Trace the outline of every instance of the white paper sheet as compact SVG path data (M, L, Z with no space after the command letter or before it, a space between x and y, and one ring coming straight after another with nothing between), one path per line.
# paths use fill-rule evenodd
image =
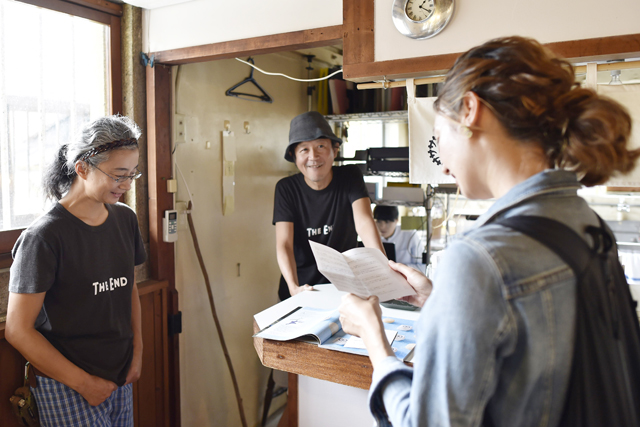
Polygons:
M353 293L361 297L367 297L371 295L377 295L381 302L409 295L415 295L415 292L402 275L394 271L389 267L387 258L377 249L369 248L357 248L341 253L325 245L309 241L319 271L341 291Z
M450 176L444 174L442 166L438 164L439 160L438 153L436 148L433 127L435 119L435 113L433 109L433 103L436 97L424 98L416 98L413 79L406 79L407 94L409 137L409 167L409 183L430 184L455 183L455 179Z

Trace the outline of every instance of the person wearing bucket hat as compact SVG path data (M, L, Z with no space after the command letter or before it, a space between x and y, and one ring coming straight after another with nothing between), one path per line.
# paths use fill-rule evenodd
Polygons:
M358 234L366 247L378 248L385 253L371 213L369 196L360 170L356 165L332 166L342 141L335 135L329 124L319 112L306 112L295 117L291 122L288 142L284 156L287 161L295 163L300 173L280 180L276 185L275 194L273 223L276 227L276 246L278 263L282 274L278 291L281 301L303 290L312 290L315 285L329 282L318 270L308 240L324 244L342 252L356 247Z

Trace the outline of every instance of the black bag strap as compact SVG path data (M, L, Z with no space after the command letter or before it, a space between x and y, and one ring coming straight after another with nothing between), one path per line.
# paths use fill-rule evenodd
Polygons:
M602 219L598 216L600 227L588 226L584 229L592 238L594 248L590 247L585 240L572 229L560 222L546 217L536 216L514 216L497 220L491 223L508 227L518 231L538 241L546 246L559 256L573 271L579 283L584 274L597 257L604 261L610 255L610 251L614 246L614 237ZM610 294L605 299L609 303L602 306L606 318L612 327L612 332L617 340L618 336L619 314L616 305L615 290L616 284L612 277L612 271L604 271L605 287L600 291ZM590 295L597 290L580 288L578 290L579 299L583 301L588 300ZM608 269L606 262L602 265ZM599 297L605 297L602 293ZM588 309L594 309L591 305Z
M562 223L545 217L533 216L515 216L490 222L516 230L543 244L559 256L573 270L579 285L585 280L592 286L577 286L577 329L570 384L561 422L562 426L638 425L637 402L640 395L640 328L631 296L615 248L615 240L611 231L599 216L600 227L587 226L584 231L592 237L592 247L575 231ZM607 367L607 374L599 372L603 366ZM588 403L603 401L601 405Z
M523 233L545 245L563 259L571 268L577 277L588 267L592 254L592 250L582 237L578 235L575 231L558 221L549 218L538 216L514 216L493 221L491 224L496 224L511 228Z

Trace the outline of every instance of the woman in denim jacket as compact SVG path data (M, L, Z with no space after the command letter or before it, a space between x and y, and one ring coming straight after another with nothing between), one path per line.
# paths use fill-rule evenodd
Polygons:
M416 325L417 341L412 370L396 358L384 337L378 298L364 300L350 294L343 298L341 321L345 331L363 337L374 368L369 407L380 426L414 426L555 426L559 423L569 380L573 350L576 307L576 282L570 267L542 244L518 232L490 223L496 219L518 215L539 215L561 221L584 236L584 226L600 224L596 216L577 192L581 185L591 186L604 183L616 170L623 173L631 171L640 152L626 149L632 121L622 106L574 83L573 68L565 61L556 58L536 41L515 37L492 40L463 54L448 74L435 106L437 113L435 128L439 153L445 173L454 176L463 195L472 199L497 199L494 205L476 221L475 227L451 243L442 256L432 284L424 275L406 266L390 262L391 267L404 275L419 294L406 300L423 308Z

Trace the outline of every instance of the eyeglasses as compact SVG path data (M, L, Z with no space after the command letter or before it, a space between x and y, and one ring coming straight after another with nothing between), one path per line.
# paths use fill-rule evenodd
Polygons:
M138 170L135 174L128 176L117 176L115 177L103 171L98 167L94 166L95 168L110 178L117 183L124 182L128 180L132 181L137 179L141 177L143 173Z

